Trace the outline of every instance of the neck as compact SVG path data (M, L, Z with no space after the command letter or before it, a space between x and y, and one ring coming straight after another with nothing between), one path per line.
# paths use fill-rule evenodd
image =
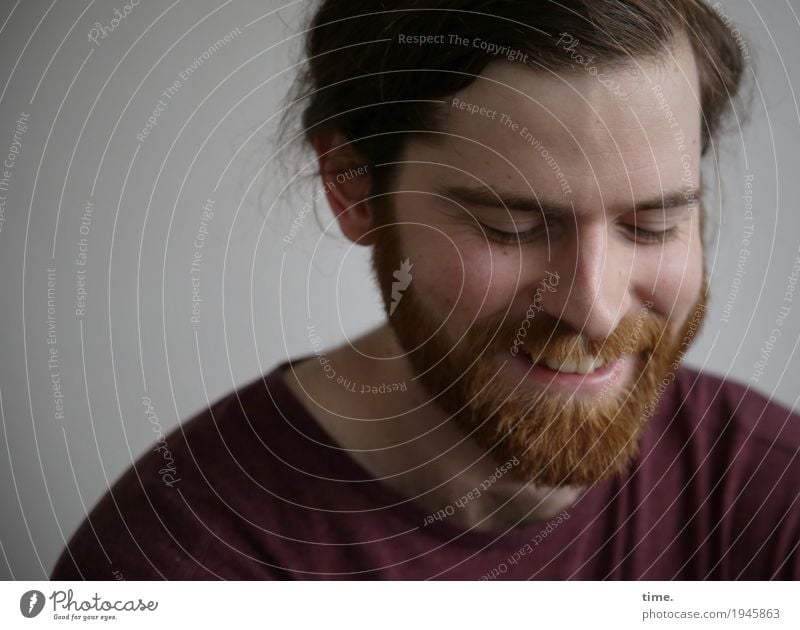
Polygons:
M573 503L582 489L539 487L513 477L513 462L498 462L482 450L459 429L444 410L432 401L416 378L414 372L389 325L385 324L371 332L326 354L335 375L323 369L318 357L313 357L287 370L284 378L289 386L328 434L374 477L381 478L403 496L412 498L432 520L436 514L457 526L488 531L506 530L510 527L548 520Z

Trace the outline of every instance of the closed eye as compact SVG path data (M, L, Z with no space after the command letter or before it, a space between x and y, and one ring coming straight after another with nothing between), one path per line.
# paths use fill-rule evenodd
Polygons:
M494 228L482 223L480 225L485 234L492 240L504 244L524 244L532 242L545 235L547 231L546 225L537 225L536 227L522 231L507 231Z
M526 231L510 231L500 230L484 224L480 224L481 228L490 239L501 244L525 244L535 241L544 236L547 232L546 226L540 225ZM626 234L638 242L648 244L664 243L676 237L678 233L679 226L672 226L663 230L655 230L647 229L634 225L626 224L622 226Z
M678 226L673 226L663 230L651 230L632 225L625 224L624 229L638 241L649 244L662 243L666 242L676 236L678 231Z

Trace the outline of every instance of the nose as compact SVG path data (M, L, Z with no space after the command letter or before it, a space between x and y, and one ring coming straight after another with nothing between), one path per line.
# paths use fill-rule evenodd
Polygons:
M546 268L551 286L553 279L557 278L555 289L546 291L542 301L543 311L560 320L589 341L600 340L609 337L629 310L631 302L629 286L633 272L631 268L632 259L624 250L610 246L607 225L599 223L594 225L576 226L570 235L566 234L550 247L551 256Z

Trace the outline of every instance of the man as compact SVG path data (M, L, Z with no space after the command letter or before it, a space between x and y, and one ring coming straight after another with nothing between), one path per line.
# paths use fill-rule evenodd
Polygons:
M308 38L308 70L299 83L305 136L316 150L324 192L346 238L371 247L388 323L346 345L289 362L211 407L168 438L182 482L163 485L155 455L144 456L99 505L67 548L53 577L109 577L113 565L129 579L165 578L734 579L800 578L800 510L798 504L800 417L743 386L679 366L706 313L707 285L704 266L701 158L711 150L722 115L738 89L744 66L735 41L712 10L698 1L588 0L563 3L505 0L478 3L410 0L374 5L327 0L317 9Z

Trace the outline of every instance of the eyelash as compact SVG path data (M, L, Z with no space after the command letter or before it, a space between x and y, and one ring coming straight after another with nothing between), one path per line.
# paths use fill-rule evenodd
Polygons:
M526 244L531 242L546 232L541 226L524 232L507 232L484 225L482 226L486 233L494 240L502 244ZM663 243L672 239L677 233L678 227L674 226L662 231L657 231L647 230L628 225L627 227L634 235L637 238L648 244Z
M481 225L485 232L495 241L504 244L525 244L533 241L538 235L545 233L541 226L524 232L508 232L496 229L486 225Z
M635 233L637 237L641 238L648 243L662 243L666 242L675 236L677 232L677 226L673 226L663 231L656 231L646 230L633 226L629 226Z

